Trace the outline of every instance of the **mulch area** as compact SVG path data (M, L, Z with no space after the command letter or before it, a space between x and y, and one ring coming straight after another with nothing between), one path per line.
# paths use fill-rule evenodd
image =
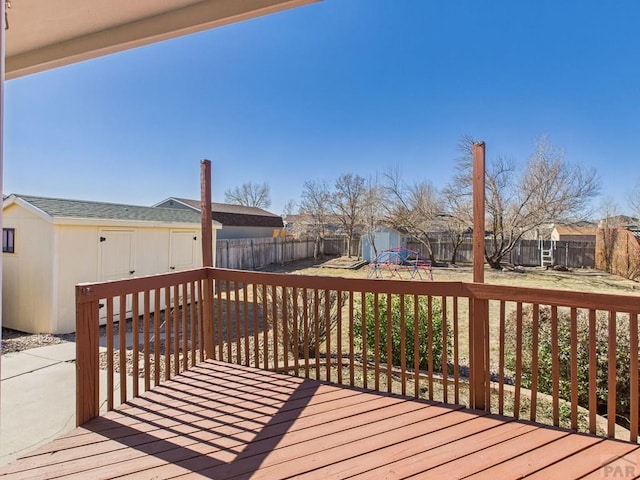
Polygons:
M7 328L2 328L2 336L1 351L2 355L26 350L39 347L75 341L75 333L65 334L35 334L27 333Z

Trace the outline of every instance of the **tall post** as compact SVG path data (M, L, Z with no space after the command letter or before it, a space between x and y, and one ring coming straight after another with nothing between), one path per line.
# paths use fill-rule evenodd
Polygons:
M480 410L484 410L490 405L486 400L489 390L489 380L486 373L488 351L487 350L488 300L484 299L473 298L471 306L470 338L471 362L471 407ZM474 219L473 234L473 282L478 283L484 283L485 226L485 142L473 143L473 215Z
M484 264L485 242L485 142L473 143L473 248L473 282L480 283L484 283Z
M214 266L213 261L212 209L211 190L211 161L206 159L201 161L201 211L203 268L208 268L207 278L203 282L204 289L203 322L204 338L202 347L205 351L205 358L210 359L215 358L214 349L214 325L213 298L215 286L215 281L213 277L213 272L210 268Z
M201 161L201 213L202 235L202 254L204 267L214 267L213 262L212 245L213 241L212 234L212 212L211 189L211 161L206 159Z

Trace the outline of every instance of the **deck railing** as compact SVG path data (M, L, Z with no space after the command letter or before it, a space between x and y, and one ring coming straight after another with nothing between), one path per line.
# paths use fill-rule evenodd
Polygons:
M78 425L124 402L188 369L206 358L243 364L347 385L457 404L597 434L638 441L638 320L640 297L512 287L473 283L362 279L260 273L210 268L115 282L77 286ZM100 405L101 378L106 388L104 405Z

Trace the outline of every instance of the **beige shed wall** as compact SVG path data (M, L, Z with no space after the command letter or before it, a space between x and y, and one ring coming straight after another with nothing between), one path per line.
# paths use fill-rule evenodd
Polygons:
M13 204L3 210L4 228L15 228L15 254L3 253L3 325L9 328L36 333L67 333L75 331L75 287L78 283L102 281L100 240L101 232L129 230L133 235L132 268L135 272L129 277L164 273L189 268L196 268L202 266L201 230L199 225L174 228L170 226L129 226L125 224L106 226L86 223L62 224L53 223L18 204ZM193 263L191 267L185 260L190 254L174 254L174 262L177 257L181 263L171 270L172 249L179 245L185 246L185 237L193 240ZM215 256L216 228L213 232L213 251ZM174 240L172 245L172 232L181 238L181 242Z
M3 285L2 292L3 326L17 330L40 333L50 332L50 321L52 317L53 299L53 254L54 238L52 225L42 218L17 205L12 205L3 211L3 228L15 228L15 254L3 253Z
M98 228L89 226L75 226L55 225L55 237L56 253L54 257L54 267L53 276L55 284L54 290L55 294L50 327L53 333L67 333L75 331L75 285L82 282L98 280Z
M102 281L100 267L101 255L99 238L104 232L130 230L133 234L132 268L135 272L129 278L147 275L170 272L170 246L171 232L188 232L197 237L193 268L200 266L202 262L200 229L156 227L129 227L75 226L57 225L57 274L53 274L56 281L56 306L51 325L56 334L75 331L75 284L86 282Z

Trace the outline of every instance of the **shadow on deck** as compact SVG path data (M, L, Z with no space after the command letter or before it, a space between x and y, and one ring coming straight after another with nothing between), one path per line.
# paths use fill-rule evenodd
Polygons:
M462 408L388 394L365 391L221 362L207 361L101 417L95 419L18 460L0 468L1 478L145 478L320 478L460 478L471 476L490 478L519 478L530 475L535 478L632 478L640 474L639 445L576 433Z

